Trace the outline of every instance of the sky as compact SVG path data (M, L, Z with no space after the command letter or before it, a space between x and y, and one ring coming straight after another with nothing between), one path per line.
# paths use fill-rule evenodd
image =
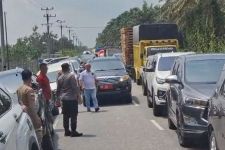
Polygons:
M41 33L46 31L46 26L42 26L43 23L46 23L46 18L43 17L46 11L41 11L41 8L54 7L54 10L49 12L54 16L56 13L56 17L50 19L50 23L54 23L50 29L54 33L60 35L60 29L55 21L59 19L66 21L65 25L73 27L73 33L75 33L83 44L89 47L94 47L96 39L99 33L101 33L104 28L111 19L116 17L120 14L129 9L135 7L141 7L143 3L143 0L3 0L3 8L7 15L7 22L8 38L9 44L15 44L17 39L25 36L29 36L32 32L32 26L37 25ZM145 0L150 4L157 4L159 0ZM68 29L63 29L63 34L68 37ZM75 28L77 27L98 27L96 28Z

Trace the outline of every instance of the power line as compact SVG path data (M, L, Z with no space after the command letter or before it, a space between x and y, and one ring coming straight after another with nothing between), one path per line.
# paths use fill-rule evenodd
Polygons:
M46 11L45 15L43 16L46 18L46 22L48 23L42 25L46 25L47 27L47 33L48 39L47 37L48 42L47 40L48 46L48 51L47 49L48 57L50 57L50 25L54 24L53 23L49 23L50 19L50 18L55 17L56 17L56 15L52 15L48 12L54 10L54 8L53 7L49 8L47 7L45 8L41 8L42 11Z

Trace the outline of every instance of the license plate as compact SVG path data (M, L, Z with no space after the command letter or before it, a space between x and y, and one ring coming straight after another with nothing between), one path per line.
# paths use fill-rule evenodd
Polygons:
M102 90L109 90L113 89L113 85L111 84L103 84L105 85L101 85L100 88Z

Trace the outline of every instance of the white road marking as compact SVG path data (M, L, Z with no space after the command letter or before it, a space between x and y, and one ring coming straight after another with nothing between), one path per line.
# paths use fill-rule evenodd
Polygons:
M159 125L155 120L151 120L152 123L161 131L165 130L164 129L164 128Z

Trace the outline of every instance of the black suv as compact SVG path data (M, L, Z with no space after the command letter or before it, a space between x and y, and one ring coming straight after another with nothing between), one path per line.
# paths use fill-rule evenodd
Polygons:
M217 83L216 90L215 90L212 98L210 99L209 104L209 114L208 118L209 122L208 130L209 136L209 140L210 150L224 150L225 148L225 65L224 67L219 80Z
M197 138L203 138L207 137L208 117L208 112L207 107L209 99L212 97L214 91L222 69L225 62L225 55L221 54L200 54L196 55L187 55L178 57L175 62L172 68L171 75L166 78L166 82L170 84L169 92L168 90L167 95L168 119L168 125L170 129L177 129L177 133L180 145L185 146L191 144L191 138L193 142L193 140Z

